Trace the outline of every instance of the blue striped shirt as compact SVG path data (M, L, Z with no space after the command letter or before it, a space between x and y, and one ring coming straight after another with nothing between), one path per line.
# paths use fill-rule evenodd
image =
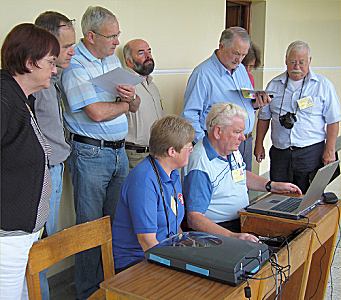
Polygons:
M121 63L116 55L109 56L103 59L99 59L93 56L85 46L81 40L75 47L75 55L72 57L70 65L62 74L62 86L67 97L67 101L65 101L65 110L64 114L65 124L69 131L83 136L110 141L114 141L124 139L128 132L128 125L126 115L123 114L111 120L99 122L95 122L88 117L83 108L91 104L99 102L114 102L114 96L88 81L94 78L118 67L121 67Z

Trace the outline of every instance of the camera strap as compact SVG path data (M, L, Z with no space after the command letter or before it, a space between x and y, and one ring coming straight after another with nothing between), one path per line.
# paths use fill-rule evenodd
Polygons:
M284 89L281 101L280 112L279 111L279 116L280 118L281 114L284 98L286 89L287 89L288 81L289 77L287 72L286 76L286 80L284 85ZM303 79L302 85L300 91L299 98L297 99L301 99L303 89L305 81L306 75ZM298 104L294 113L294 115L296 115L298 108Z

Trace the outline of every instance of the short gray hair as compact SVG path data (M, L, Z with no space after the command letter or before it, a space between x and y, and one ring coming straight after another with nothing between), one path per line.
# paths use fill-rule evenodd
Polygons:
M123 50L123 54L125 62L129 59L129 60L133 61L132 56L132 50L129 44L131 43L129 42L127 42L124 47Z
M245 110L239 106L235 104L231 103L217 103L212 106L211 109L206 118L206 127L208 132L212 130L214 126L219 125L232 125L233 120L231 120L235 117L239 117L245 120L246 120L247 116L247 114Z
M223 44L226 47L230 47L235 37L237 36L250 45L250 43L251 41L248 33L244 28L240 27L229 27L223 31L220 38L219 43Z
M116 17L112 12L105 8L98 6L89 6L85 12L82 17L81 24L82 31L84 36L90 31L99 31L100 27L108 20L114 19L112 20L117 23L117 19Z
M286 58L288 57L291 52L291 51L296 50L307 50L309 59L311 56L311 51L309 46L306 42L298 40L293 42L288 46L286 53Z

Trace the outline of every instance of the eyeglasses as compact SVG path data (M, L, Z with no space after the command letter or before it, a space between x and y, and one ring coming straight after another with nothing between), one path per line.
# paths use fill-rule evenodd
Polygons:
M104 35L100 33L93 31L95 34L105 38L109 40L110 41L114 41L112 40L118 39L121 33L120 31L118 34L108 35Z
M45 59L44 60L48 62L51 68L55 68L56 66L56 61L55 60Z
M289 61L289 63L291 66L295 66L298 65L302 67L306 65L308 63L305 61Z
M193 147L194 149L193 145L189 145L191 146L184 146L182 149L188 150L190 153L193 152Z
M62 27L66 26L64 27L69 27L73 26L75 21L77 20L73 19L71 20L70 20L66 22L63 24L61 24L57 26L58 28Z

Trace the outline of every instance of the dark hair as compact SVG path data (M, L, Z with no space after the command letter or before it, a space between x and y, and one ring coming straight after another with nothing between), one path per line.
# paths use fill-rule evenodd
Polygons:
M2 69L7 70L11 75L29 73L30 71L26 66L27 60L32 60L32 63L37 67L39 67L37 61L49 54L58 57L60 50L60 46L56 37L49 32L31 23L24 23L16 26L8 33L3 43L1 50L1 65Z
M37 17L35 21L35 25L47 30L53 34L58 37L61 26L66 26L71 27L74 25L72 24L74 20L70 20L69 18L62 14L58 12L52 11L47 11L42 13Z
M252 60L255 60L254 69L255 69L261 66L260 52L259 48L253 43L251 41L250 47L248 53L244 58L242 62L242 64L246 66L249 65Z

